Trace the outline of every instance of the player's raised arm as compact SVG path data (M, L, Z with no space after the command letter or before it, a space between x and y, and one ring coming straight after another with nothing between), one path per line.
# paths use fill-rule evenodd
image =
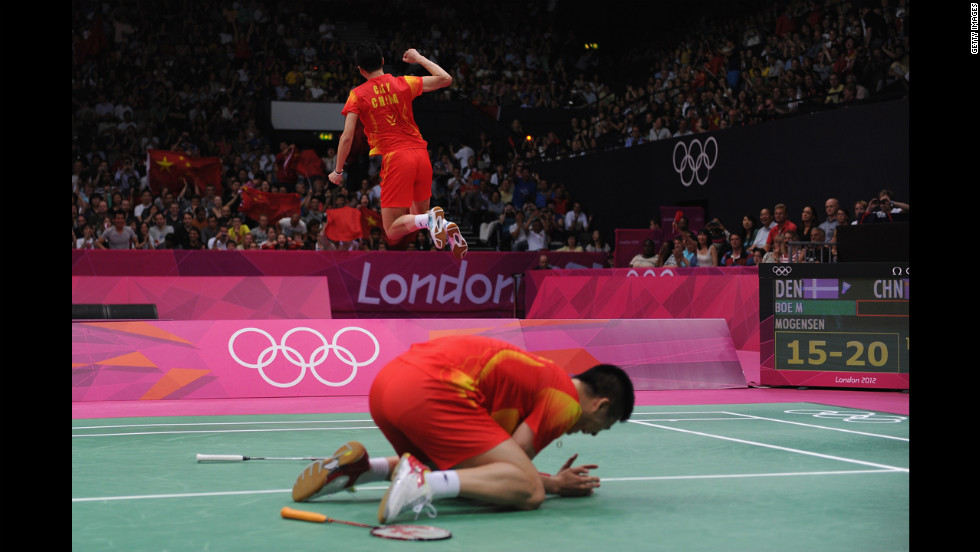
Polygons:
M416 49L409 49L403 55L403 61L407 63L417 63L423 66L431 75L422 77L423 85L423 92L427 92L449 86L452 82L452 76L437 64L419 53Z

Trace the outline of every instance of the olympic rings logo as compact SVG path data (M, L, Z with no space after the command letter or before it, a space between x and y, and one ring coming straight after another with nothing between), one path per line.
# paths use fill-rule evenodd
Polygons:
M627 277L649 277L647 276L655 277L659 275L651 268L647 268L641 273L635 269L630 269L626 274ZM659 276L675 276L671 269L667 268L660 271Z
M788 265L782 264L777 264L772 267L772 272L777 276L789 276L792 272L792 267Z
M702 144L699 139L693 139L689 145L680 141L675 144L673 154L673 168L679 175L683 186L688 187L692 185L695 179L702 186L708 181L709 173L717 161L719 150L717 142L714 137L710 137ZM682 155L678 156L678 149L682 149Z
M874 424L889 423L900 423L908 419L902 416L879 415L872 412L852 411L820 410L787 410L786 413L790 414L809 415L816 418L827 419L834 419L851 423L870 423Z
M284 388L295 386L305 377L306 371L310 370L316 379L327 386L338 387L348 384L355 378L358 368L369 365L377 359L380 353L380 345L376 337L367 330L357 327L346 327L336 331L331 343L317 330L306 327L298 327L290 330L283 335L279 343L267 332L258 328L244 328L237 331L229 338L228 347L231 357L243 367L257 370L264 380L275 387ZM369 337L374 347L374 354L365 361L358 361L350 350L338 344L339 338L350 330L360 332ZM235 350L236 340L245 333L255 333L263 335L271 344L257 355L255 362L246 362L239 357ZM270 377L265 371L276 359L279 352L293 365L300 369L297 377L291 381L280 382ZM350 374L342 381L333 381L322 376L317 370L328 358L331 352L343 363L351 368ZM287 345L287 340L299 331L312 335L321 345L313 350L307 359L297 348Z

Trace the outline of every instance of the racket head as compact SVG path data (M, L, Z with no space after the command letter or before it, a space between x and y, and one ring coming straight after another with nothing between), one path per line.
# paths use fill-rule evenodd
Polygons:
M372 536L388 539L396 540L415 541L431 541L448 539L452 536L449 530L431 526L421 525L402 524L400 525L388 525L373 527L370 532Z

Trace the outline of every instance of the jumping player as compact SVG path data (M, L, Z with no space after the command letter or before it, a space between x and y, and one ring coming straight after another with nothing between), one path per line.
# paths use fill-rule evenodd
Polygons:
M370 148L370 155L381 155L381 211L383 226L388 238L394 241L415 230L428 229L437 248L441 249L449 245L457 259L461 259L469 249L457 225L444 219L443 208L429 206L433 173L426 144L414 119L412 101L423 93L449 86L453 79L445 70L413 49L406 50L401 59L407 63L418 63L431 74L423 77L411 76L397 77L383 73L384 60L380 48L372 44L361 44L354 55L358 69L366 81L352 90L342 110L345 120L344 129L337 149L336 170L327 177L335 185L343 185L343 169L350 151L358 121L362 123Z
M379 507L378 520L386 524L408 510L417 516L425 509L434 516L433 499L463 497L521 509L537 509L547 494L586 496L599 486L599 478L589 474L599 466L593 464L573 466L575 454L554 475L540 474L532 462L537 453L559 436L580 432L593 435L631 417L634 401L633 383L622 369L611 365L599 365L571 378L555 363L502 341L480 336L452 336L417 344L385 366L372 384L369 397L371 415L399 456L371 459L361 443L351 441L338 449L332 457L309 464L298 477L291 492L294 501L305 501L352 488L356 484L391 479L391 483Z

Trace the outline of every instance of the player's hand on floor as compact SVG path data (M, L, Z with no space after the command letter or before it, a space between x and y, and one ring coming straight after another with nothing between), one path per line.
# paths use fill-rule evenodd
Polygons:
M600 481L598 477L590 475L590 471L598 468L597 464L589 464L572 466L578 455L576 454L569 458L554 477L559 483L558 495L563 496L586 496L592 494L595 488L600 487Z

